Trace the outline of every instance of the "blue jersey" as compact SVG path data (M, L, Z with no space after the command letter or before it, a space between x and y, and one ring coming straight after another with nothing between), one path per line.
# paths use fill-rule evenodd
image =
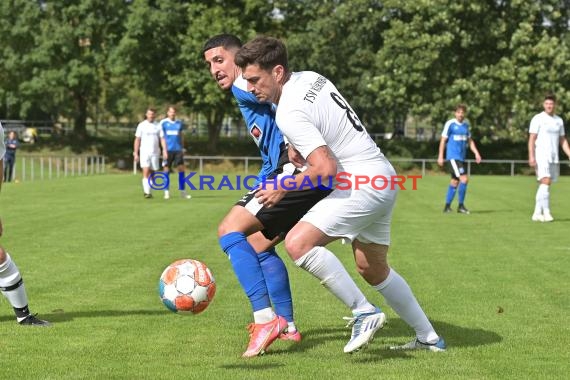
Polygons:
M264 103L260 103L254 95L246 90L247 83L243 78L239 77L232 86L232 91L246 124L249 133L259 148L262 160L262 167L259 176L266 177L278 169L281 152L285 146L284 139L275 121L275 113L271 104Z
M183 150L181 143L181 135L183 126L182 121L178 120L173 121L168 118L164 118L160 123L160 125L163 131L165 139L168 152L174 152Z
M442 132L442 137L447 137L446 150L446 160L452 160L465 161L467 144L470 138L469 125L465 120L460 124L455 118L447 121Z

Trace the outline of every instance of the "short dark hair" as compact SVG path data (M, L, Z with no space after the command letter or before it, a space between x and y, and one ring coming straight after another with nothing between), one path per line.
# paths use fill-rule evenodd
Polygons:
M461 103L459 104L457 104L455 108L455 111L460 110L460 109L464 111L465 112L467 112L467 106L465 104Z
M288 71L288 63L287 50L283 42L276 38L264 36L258 36L244 45L238 52L235 57L235 63L243 70L247 65L256 64L263 70L271 71L275 66L279 65L283 66L286 71Z
M232 48L238 48L238 49L242 47L242 43L240 39L236 36L232 34L225 33L214 36L207 40L202 50L202 54L209 50L213 48L219 47L223 47L224 49L229 50Z
M556 100L556 95L552 93L547 93L544 98L545 102L547 100L552 100L550 101L556 102L557 98Z

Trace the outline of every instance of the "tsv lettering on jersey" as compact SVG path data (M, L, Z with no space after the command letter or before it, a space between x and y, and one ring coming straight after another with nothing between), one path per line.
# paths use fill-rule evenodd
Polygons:
M308 101L312 104L316 98L318 94L322 89L326 83L327 79L323 76L319 76L315 82L314 82L309 90L305 95L304 99L302 99Z

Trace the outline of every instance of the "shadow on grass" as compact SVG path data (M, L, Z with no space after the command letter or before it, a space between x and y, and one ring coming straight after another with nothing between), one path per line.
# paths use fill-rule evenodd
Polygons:
M504 213L511 213L515 210L511 209L502 209L504 210L498 209L495 209L491 210L470 210L470 213L473 214L485 214Z
M139 315L147 316L156 315L167 314L171 312L160 310L112 310L90 311L80 311L66 312L63 310L57 309L59 310L54 310L50 313L37 313L38 318L47 320L53 324L69 322L77 318L109 317L121 317ZM15 321L15 317L11 315L0 316L0 322L9 321Z
M414 357L410 351L398 351L389 349L390 345L404 344L413 339L412 329L400 319L391 319L383 329L377 332L374 340L366 349L349 356L356 362L369 363L373 361L381 361L395 359L410 359ZM350 337L350 330L346 328L319 328L303 330L303 341L299 344L290 344L286 346L276 344L272 345L268 351L268 355L287 355L309 351L328 342L333 342L338 348L338 352L342 352L344 346ZM437 321L432 323L435 328L446 340L449 350L495 344L502 341L502 337L495 332L478 328L472 328L454 325L444 322ZM244 368L257 369L247 364L243 364ZM259 369L266 369L262 365Z

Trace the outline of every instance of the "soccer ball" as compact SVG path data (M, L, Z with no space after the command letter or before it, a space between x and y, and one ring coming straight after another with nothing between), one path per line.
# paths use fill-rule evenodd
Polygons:
M163 272L159 281L159 295L164 305L172 312L198 314L205 310L213 299L216 291L216 286L214 278L209 268L203 263L197 260L189 259L182 259L174 262L167 267Z

